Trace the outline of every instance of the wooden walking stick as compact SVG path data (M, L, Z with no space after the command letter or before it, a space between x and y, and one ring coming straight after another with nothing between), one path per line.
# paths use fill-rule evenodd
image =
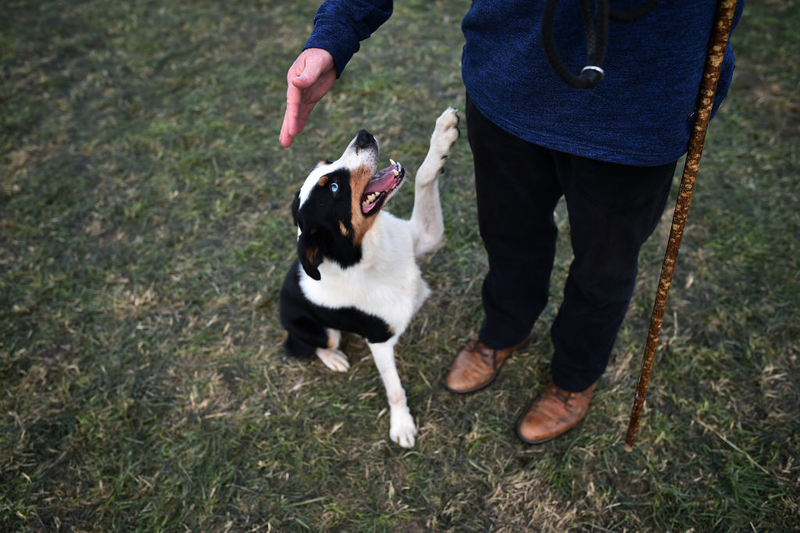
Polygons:
M661 328L668 295L683 234L710 118L724 54L732 25L737 0L721 0L718 4L695 112L695 120L690 139L683 173L669 237L654 304L649 331L644 352L641 372L625 441L625 450L631 451L637 434L641 414L644 404Z

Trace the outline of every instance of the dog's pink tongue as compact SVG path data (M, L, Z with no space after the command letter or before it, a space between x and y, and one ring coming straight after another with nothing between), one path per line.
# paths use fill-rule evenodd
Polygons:
M382 192L388 190L394 182L395 175L394 171L395 165L390 166L377 172L370 180L363 194L368 195L374 192Z

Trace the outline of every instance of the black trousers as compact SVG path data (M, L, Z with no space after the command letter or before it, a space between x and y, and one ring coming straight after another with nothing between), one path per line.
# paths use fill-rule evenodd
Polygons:
M560 198L565 196L570 226L570 238L574 256L565 285L563 301L551 329L554 352L551 366L554 383L567 391L581 392L598 380L605 370L615 340L631 299L638 270L638 256L641 247L654 230L664 210L677 162L655 167L636 167L597 161L537 146L506 132L485 118L467 96L467 118L468 136L474 159L480 234L488 255L489 269L482 287L482 297L485 314L479 337L489 347L500 349L514 345L526 337L547 303L557 235L554 210Z

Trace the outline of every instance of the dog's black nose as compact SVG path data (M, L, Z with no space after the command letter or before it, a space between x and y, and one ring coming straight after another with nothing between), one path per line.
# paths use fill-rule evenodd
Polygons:
M356 140L356 147L359 149L363 149L375 144L375 140L373 136L366 130L362 129L358 134Z

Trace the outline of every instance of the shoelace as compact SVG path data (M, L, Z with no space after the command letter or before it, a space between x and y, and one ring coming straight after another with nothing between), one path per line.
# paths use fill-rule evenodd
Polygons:
M479 340L473 339L470 343L468 350L480 354L481 358L485 360L491 358L493 365L493 367L496 362L496 350L492 349L487 346L483 345Z
M579 393L571 393L567 391L560 389L556 386L552 386L554 394L553 395L560 401L566 405L569 406L570 401Z

